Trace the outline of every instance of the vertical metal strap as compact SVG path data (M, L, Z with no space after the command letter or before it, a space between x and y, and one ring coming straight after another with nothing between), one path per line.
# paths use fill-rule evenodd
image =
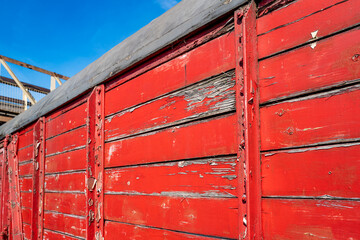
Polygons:
M239 229L239 239L261 239L261 185L260 164L259 109L258 72L257 43L256 20L256 5L253 0L246 8L236 11L235 14L236 55L236 104L238 120L238 141L239 145L238 158L240 164L239 175L239 193L240 199L239 206L240 214Z
M19 168L18 163L18 158L17 154L18 146L18 135L16 134L12 136L12 139L8 147L8 157L9 155L8 161L9 165L8 169L9 177L10 199L11 219L11 235L13 240L24 240L23 229L22 218L21 201L21 197L20 192L18 168Z
M1 202L1 220L0 218L1 224L1 232L0 239L8 239L9 229L10 224L9 205L9 196L8 165L8 160L7 151L9 140L9 136L6 136L5 140L4 140L2 170L1 175L2 173L2 180L1 178L2 183L1 185L2 189Z
M104 86L102 85L95 88L88 98L87 109L88 116L87 117L87 187L86 191L87 201L87 239L103 240L104 228L103 205L104 200L103 189L103 182L104 166L103 162L104 154Z
M33 169L32 206L32 218L31 222L32 234L32 239L43 239L43 223L44 215L43 211L44 205L44 190L45 158L45 118L43 117L38 120L33 129Z

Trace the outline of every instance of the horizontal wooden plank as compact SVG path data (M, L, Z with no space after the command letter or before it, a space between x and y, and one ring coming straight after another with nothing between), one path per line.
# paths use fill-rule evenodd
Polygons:
M18 161L21 162L28 161L32 159L33 157L33 148L34 147L30 146L23 149L19 150L18 151Z
M156 240L177 240L190 239L195 240L193 239L204 240L214 240L219 238L214 238L201 236L197 235L183 233L179 232L153 228L142 226L121 223L115 222L106 221L104 230L105 234L105 239L112 240L116 240L120 239L125 240L149 240L147 239Z
M238 217L237 213L238 205L238 200L235 198L195 198L173 197L145 196L105 195L104 208L105 219L113 220L123 222L175 230L221 237L238 238L237 227Z
M30 175L34 174L33 173L33 163L34 162L30 161L24 164L19 164L19 176Z
M51 156L45 158L45 172L48 173L60 172L74 170L85 170L86 166L86 149L84 148L73 151L60 154Z
M166 195L174 195L174 194L186 196L209 197L233 197L237 195L237 186L236 157L223 157L223 158L192 161L184 161L161 164L146 165L142 166L110 169L106 170L105 175L105 193L141 194Z
M21 149L26 147L32 144L33 144L33 132L32 128L33 126L29 127L28 127L22 131L18 138L18 149Z
M76 240L80 239L77 237L72 237L66 234L63 234L59 232L55 232L50 230L44 229L44 234L43 236L44 240ZM81 239L86 239L84 238L80 238Z
M358 103L360 100L360 85L357 85L342 89L311 96L311 98L301 98L293 101L289 101L265 107L260 109L261 133L261 144L262 150L267 150L309 145L322 143L333 143L357 139L360 138L360 114L356 113L360 111L360 106Z
M32 192L22 192L20 193L21 199L21 206L27 208L32 208L32 194L33 196Z
M267 199L263 199L263 227L264 239L360 239L360 232L358 227L360 224L360 202L356 201L300 200L289 200Z
M49 139L46 140L46 155L48 155L56 153L60 153L65 151L69 151L77 148L86 145L86 129L85 127L81 127L72 131L59 135L53 138Z
M272 100L286 97L307 92L311 92L329 86L339 85L347 81L351 81L360 79L359 63L352 58L358 53L360 41L360 28L355 29L317 42L313 49L311 44L287 53L279 55L259 62L260 101L263 103Z
M23 226L24 238L30 240L31 238L31 232L32 234L31 225L29 224L23 224Z
M79 191L84 192L85 188L85 179L86 175L85 172L79 172L73 173L69 172L71 173L54 174L48 175L45 176L45 190L50 191Z
M191 86L151 102L121 112L106 119L105 124L105 138L106 140L130 135L156 129L163 127L186 122L203 117L209 116L230 111L235 109L235 92L234 88L235 82L233 72L229 72Z
M81 126L86 124L86 104L84 103L60 115L53 118L49 117L47 118L46 127L46 138L52 137L58 135L62 133Z
M31 191L33 186L32 179L32 177L22 177L24 178L19 178L19 183L20 191Z
M294 150L282 151L262 154L262 192L263 196L321 196L326 195L329 197L360 198L360 144L349 144L345 145L340 145Z
M159 96L186 86L199 81L229 70L235 67L235 47L234 32L219 37L186 53L155 68L105 93L105 114L108 115L155 98Z
M258 50L259 58L263 58L270 55L299 45L307 42L313 39L312 33L317 38L323 37L348 27L356 25L360 22L360 16L357 11L360 7L360 2L357 0L346 0L348 1L343 1L338 4L333 3L332 8L329 2L329 8L319 8L315 8L313 14L305 15L290 23L286 23L286 24L258 37ZM276 11L272 14L279 14L279 17L287 18L286 8L283 9L286 11ZM266 18L260 18L258 21L258 25L267 25ZM324 4L320 4L319 7L323 5Z
M179 127L175 127L161 131L149 134L113 142L105 143L105 167L121 166L145 163L194 158L219 155L232 154L236 153L236 116L233 114L225 117L214 119L207 121L198 122Z
M257 20L257 30L258 34L263 34L267 32L287 24L293 22L306 16L311 15L315 12L333 5L345 0L318 0L315 2L311 0L299 0L297 1L292 1L285 6L277 9L263 16ZM272 1L274 0L267 0ZM286 15L286 17L283 16Z
M55 193L51 192L51 193L47 192L45 195L45 205L44 209L47 210L59 212L68 214L81 215L85 216L86 214L86 199L85 194L65 193Z
M22 215L22 219L24 223L31 224L32 215L32 211L31 208L28 208L22 207L21 211Z
M52 212L45 211L44 214L44 228L51 230L58 231L65 233L67 233L75 236L84 237L86 236L86 221L85 217L81 217L73 215L70 215Z

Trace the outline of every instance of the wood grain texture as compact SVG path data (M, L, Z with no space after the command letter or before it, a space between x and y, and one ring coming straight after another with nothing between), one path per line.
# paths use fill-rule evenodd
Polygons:
M121 166L138 164L195 158L220 155L232 154L236 154L236 119L234 114L225 117L214 119L207 121L197 122L179 127L175 127L161 131L149 134L123 140L111 142L105 144L105 167Z
M291 200L269 199L263 199L263 231L265 239L358 239L360 236L359 227L360 221L360 202L356 201L340 201L318 200Z
M215 198L211 199L205 198L194 198L155 196L135 196L113 195L105 195L104 210L106 219L118 221L126 223L130 223L175 230L184 231L197 234L205 234L210 236L214 236L230 238L237 238L237 214L238 202L236 198Z
M223 74L200 83L183 89L145 104L123 111L106 119L105 124L105 140L120 138L130 135L169 126L180 123L188 122L199 118L227 112L235 110L235 97L233 72Z
M360 28L356 28L352 30L317 42L315 48L310 44L295 50L261 61L259 68L260 94L262 103L300 94L316 91L325 87L334 86L360 79L360 70L359 63L354 57L359 53L360 35Z
M220 74L234 68L234 33L229 33L204 44L165 63L107 92L105 96L105 114L109 115L130 107L150 100L162 95L176 90L218 74ZM132 94L128 94L130 91Z
M237 186L236 157L225 157L221 158L216 158L192 161L183 161L161 164L154 164L141 166L121 168L115 168L106 170L105 175L105 193L112 194L118 193L121 194L134 194L175 195L205 197L235 197L237 194Z
M323 93L306 98L300 98L293 101L289 101L265 107L260 110L261 122L261 142L262 150L278 149L285 148L318 144L333 143L358 139L360 138L360 115L356 114L359 110L360 90L360 84L346 88Z
M273 152L262 154L262 192L263 196L311 196L318 197L323 196L330 197L353 198L360 198L360 144L346 144L344 145L337 145L303 149Z
M260 30L263 28L261 24L266 26L268 21L271 21L270 25L281 25L269 31L261 34L259 31L258 41L258 51L260 59L265 57L288 49L313 40L312 33L316 32L316 38L327 36L341 30L355 25L360 22L360 18L358 11L360 4L359 0L345 0L343 1L329 1L327 7L324 7L324 1L319 1L313 2L307 1L307 5L312 7L306 8L302 8L296 7L296 4L303 5L302 1L298 1L292 4L295 11L299 12L293 15L291 11L287 12L287 6L281 10L273 12L273 16L271 19L267 17L260 18L257 25ZM287 22L288 16L297 16L298 18L292 22ZM313 9L313 13L308 13L309 9ZM278 15L275 19L274 14ZM278 19L279 23L274 22Z

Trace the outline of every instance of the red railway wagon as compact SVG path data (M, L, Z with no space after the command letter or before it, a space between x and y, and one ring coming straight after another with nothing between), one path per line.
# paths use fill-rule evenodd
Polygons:
M0 226L2 239L209 239L360 239L360 13L360 0L267 0L255 2L243 0L185 0L115 47L28 110L0 128L2 140L0 151L1 173Z

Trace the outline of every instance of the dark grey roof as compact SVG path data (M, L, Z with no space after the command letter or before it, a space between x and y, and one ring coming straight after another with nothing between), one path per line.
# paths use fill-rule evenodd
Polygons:
M97 85L125 69L163 48L230 11L246 3L249 0L183 0L174 7L113 48L101 57L89 65L62 85L42 99L36 104L26 111L0 127L0 138L15 131L23 127L78 96Z

